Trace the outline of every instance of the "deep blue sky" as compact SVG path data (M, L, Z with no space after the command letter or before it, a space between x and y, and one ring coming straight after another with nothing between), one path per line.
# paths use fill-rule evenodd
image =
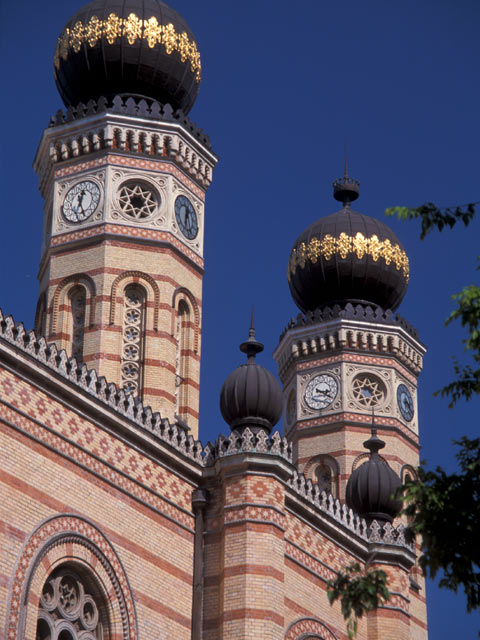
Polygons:
M224 379L244 358L237 346L246 337L251 304L255 304L257 335L267 346L259 361L275 372L271 355L283 328L297 310L290 297L285 274L290 249L297 235L314 220L338 209L331 195L331 182L342 174L344 138L348 141L351 174L361 181L361 196L355 209L381 218L386 207L397 204L416 205L429 200L443 206L479 200L480 133L479 128L480 3L473 0L408 0L395 3L382 0L296 0L243 0L172 0L172 5L186 18L195 34L202 55L203 79L197 103L189 116L210 135L220 161L207 197L201 400L201 438L204 443L227 429L218 410L218 395ZM31 328L37 296L37 272L41 241L42 203L31 164L43 128L61 103L53 82L52 61L56 39L66 20L81 6L78 0L0 0L1 14L2 229L0 259L0 306ZM452 378L452 354L463 358L460 327L444 328L443 321L452 309L451 294L478 279L475 268L480 228L480 218L469 229L435 234L420 243L418 225L388 221L402 240L411 261L411 282L400 311L417 329L428 350L420 383L420 423L423 459L453 468L451 440L465 434L478 434L478 400L450 411L445 401L431 395ZM463 596L456 597L428 585L430 639L441 640L452 637L473 638L480 627L479 616L466 616Z

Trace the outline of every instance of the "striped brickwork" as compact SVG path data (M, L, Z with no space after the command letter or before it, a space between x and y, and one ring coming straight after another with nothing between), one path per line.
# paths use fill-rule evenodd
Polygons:
M186 120L180 124L170 112L155 111L155 118L149 107L117 103L110 110L94 105L85 119L79 112L56 117L54 126L45 130L35 160L41 192L45 200L44 238L39 276L40 292L36 318L36 330L71 355L73 338L71 293L80 289L86 294L85 330L83 348L78 349L78 320L76 350L87 365L110 382L126 386L123 333L125 288L134 283L142 287L146 295L145 325L141 341L140 376L135 373L134 391L143 401L172 421L178 417L189 426L194 437L198 435L204 221L205 194L217 159L211 151L207 137ZM62 213L66 195L71 188L83 181L93 181L100 196L95 210L84 219L77 221L68 218ZM154 195L155 206L147 216L122 211L119 194L126 183L141 184ZM179 195L190 200L197 216L197 236L189 238L179 227L174 204ZM188 339L182 339L187 346L179 350L178 306L182 301L188 308Z
M327 514L320 518L289 484L284 468L275 460L245 455L222 459L209 483L209 504L207 508L205 546L204 635L212 640L223 639L266 638L273 640L305 638L308 634L332 640L347 640L346 629L338 602L330 607L327 596L327 582L353 562L365 563L372 550L364 538L343 530ZM425 621L421 609L423 589L417 594L411 587L408 573L413 561L413 554L402 552L398 546L376 544L377 563L370 566L384 569L388 575L392 598L387 605L360 622L358 638L364 640L374 637L392 640L399 638L425 640L427 636Z
M6 639L35 638L36 617L42 586L50 572L64 562L88 569L104 587L111 606L112 640L163 637L190 638L190 621L194 519L191 512L191 493L196 481L187 478L190 472L170 453L170 459L154 445L132 440L119 423L114 430L85 405L81 410L47 387L43 389L33 380L28 381L12 370L1 368L0 373L0 422L1 456L0 547L3 551L0 557L0 628L6 629Z
M309 319L311 326L287 329L275 354L284 388L286 406L293 389L296 394L297 419L286 425L286 432L293 445L293 461L301 472L315 483L317 469L326 464L332 471L332 490L341 500L345 499L346 484L353 470L369 456L362 443L371 436L372 412L354 401L351 385L354 377L365 372L381 380L385 394L383 401L376 410L375 423L379 437L387 443L380 453L396 473L403 478L406 472L413 473L419 462L418 413L416 403L414 419L410 423L401 418L395 392L400 383L409 384L415 403L418 376L421 370L424 348L412 334L397 326L373 325L349 323L341 319L315 323ZM424 581L416 565L410 569L389 566L388 562L378 565L389 573L393 595L388 607L380 610L360 626L367 638L427 638ZM306 383L319 373L328 373L338 381L338 391L334 402L323 410L311 411L305 406L303 396ZM303 551L311 552L310 565L316 564L314 571L326 578L326 566L337 572L348 563L335 544L330 549L330 558L325 558L328 542L309 550L310 540L301 535ZM297 611L315 617L314 593L296 579L292 592L303 594L291 612ZM295 532L290 538L290 544L298 544L300 527L298 523ZM326 609L319 618L329 620ZM303 552L293 547L298 555ZM341 567L335 566L335 557Z
M146 291L146 306L143 353L144 353L141 386L143 401L173 421L175 412L185 416L195 437L198 432L199 382L200 375L202 270L169 246L167 233L162 244L145 243L133 238L128 240L104 229L104 236L100 235L95 243L78 244L68 243L51 251L40 285L46 293L46 311L43 323L46 338L70 353L72 341L70 291L80 285L87 289L87 312L88 325L85 329L83 361L110 382L121 384L121 363L125 299L125 289L134 282ZM188 387L188 407L179 407L177 400L177 319L178 305L181 298L190 309L192 339L188 354L189 362L188 377L180 383Z

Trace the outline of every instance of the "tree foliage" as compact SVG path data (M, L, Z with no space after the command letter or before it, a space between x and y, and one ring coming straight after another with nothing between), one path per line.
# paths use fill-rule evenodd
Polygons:
M441 231L446 227L453 228L459 222L463 222L465 226L468 226L475 214L475 208L480 202L466 204L453 207L439 208L433 203L429 202L422 205L416 208L412 208L401 206L392 207L386 209L385 214L389 216L397 215L398 219L403 220L421 219L421 231L420 238L423 240L429 232L433 231L435 228Z
M446 326L455 320L460 320L462 327L467 329L468 336L463 342L466 350L473 359L473 363L462 365L454 359L455 379L436 393L450 398L450 409L461 399L469 400L474 396L480 394L480 287L470 284L452 297L457 306L446 320ZM477 202L461 206L440 209L432 203L425 204L415 209L404 207L394 207L387 209L385 213L390 216L396 215L401 220L421 219L421 240L433 229L441 231L446 227L452 228L460 221L467 227L475 214ZM480 263L480 255L476 258ZM476 269L480 270L480 265Z
M408 516L410 536L420 534L422 553L418 561L424 573L433 578L441 571L439 586L457 592L459 587L463 587L467 600L467 611L470 612L480 606L480 547L479 543L480 521L480 438L474 439L462 437L460 441L453 443L460 448L456 455L459 465L459 473L447 474L440 466L434 471L427 471L422 464L420 468L418 480L407 481L402 488L406 506L402 512Z
M366 613L377 608L381 604L389 600L390 594L386 585L387 581L387 574L381 570L363 571L358 562L346 567L344 574L339 575L336 579L328 582L327 596L331 605L340 598L341 602L341 610L344 618L347 622L347 630L348 638L352 639L357 635L358 621Z

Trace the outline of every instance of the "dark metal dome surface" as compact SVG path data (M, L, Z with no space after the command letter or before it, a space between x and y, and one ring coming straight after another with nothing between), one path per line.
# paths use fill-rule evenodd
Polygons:
M66 106L74 106L102 96L110 98L118 94L138 95L153 99L163 104L170 103L174 110L182 109L185 114L191 109L197 96L200 82L201 66L200 57L193 34L182 17L161 0L95 0L80 9L66 24L58 40L54 60L55 81L60 94Z
M241 350L247 354L247 363L240 366L229 375L223 384L220 396L220 408L223 417L232 429L243 429L248 427L254 432L264 428L269 434L280 418L282 411L282 391L279 383L273 374L255 361L255 355L263 350L263 345L256 341L252 320L249 339L240 346Z
M392 521L399 513L403 504L392 496L402 484L398 476L378 454L379 449L384 447L385 443L376 436L376 430L372 428L372 437L363 444L371 453L367 461L354 470L348 481L346 489L346 504L360 515L371 520Z
M304 312L347 302L377 305L385 309L395 310L400 304L407 290L409 275L409 261L404 249L394 232L381 221L351 209L347 196L343 208L337 212L314 222L298 237L291 252L288 267L288 278L291 294L298 307ZM337 200L343 195L352 196L352 180L347 176L334 184Z

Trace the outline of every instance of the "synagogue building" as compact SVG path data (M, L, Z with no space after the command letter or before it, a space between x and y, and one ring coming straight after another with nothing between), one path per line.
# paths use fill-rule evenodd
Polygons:
M266 360L252 320L241 344L238 365L219 390L221 411L231 434L203 444L199 410L206 197L218 159L207 135L189 119L201 81L201 60L195 37L183 17L160 0L93 0L70 18L59 36L54 57L55 82L65 107L55 114L43 133L34 162L45 207L35 328L30 331L5 311L0 312L0 552L0 626L7 640L347 640L347 633L339 602L329 605L326 586L351 564L386 571L391 599L359 622L358 640L427 640L425 587L417 559L419 547L408 540L395 491L407 477L415 477L419 456L417 385L425 349L414 328L397 313L410 280L409 259L399 239L382 221L354 210L360 184L346 173L333 184L332 214L317 219L293 242L287 268L290 292L301 313L283 329L274 353L279 379L260 364ZM274 430L283 415L283 431Z

